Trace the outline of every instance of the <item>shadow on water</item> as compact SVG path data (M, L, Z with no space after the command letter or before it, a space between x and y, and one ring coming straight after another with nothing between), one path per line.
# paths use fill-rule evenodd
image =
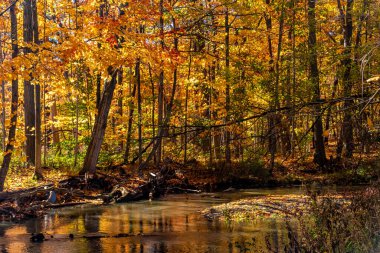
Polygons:
M284 221L272 219L244 222L209 221L200 215L199 210L234 199L246 196L273 193L277 194L280 192L270 191L262 193L251 191L229 194L222 194L218 197L207 195L172 195L156 201L144 201L132 203L95 207L87 206L67 208L53 211L40 219L34 219L18 224L0 223L0 251L9 253L18 252L42 253L49 252L107 252L111 253L134 252L267 252L281 252L287 242L287 231ZM48 240L41 243L33 243L29 241L30 233L45 232ZM115 237L102 237L102 235L110 236L119 234L129 234L133 236ZM67 237L70 233L74 234L74 240ZM89 235L101 235L90 238L82 238ZM292 193L300 191L295 188ZM55 238L49 238L51 234ZM290 193L287 189L285 193Z

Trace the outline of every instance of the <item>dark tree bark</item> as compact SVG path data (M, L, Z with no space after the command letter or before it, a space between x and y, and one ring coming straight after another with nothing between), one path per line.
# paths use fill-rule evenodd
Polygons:
M32 85L30 80L24 80L24 106L25 124L26 146L26 152L27 162L31 165L35 165L35 97L34 86ZM34 33L33 24L33 15L32 0L24 0L23 27L23 35L25 43L32 43L34 38L33 31ZM31 49L27 45L24 49L24 55L31 53ZM32 79L32 75L30 75L30 79Z
M110 67L109 66L108 73L111 79L106 82L100 103L99 108L98 115L95 122L92 134L90 143L87 150L82 170L81 169L80 174L83 174L87 172L92 173L96 173L96 166L102 143L103 143L104 136L107 125L108 116L113 96L117 81L117 74L118 70Z
M18 79L14 79L12 82L12 87L11 110L11 124L9 130L8 139L5 152L5 156L4 156L0 172L0 191L3 191L4 187L5 180L8 172L9 166L11 159L14 146L16 131L17 119L18 97ZM14 3L10 8L11 29L12 51L12 58L18 57L17 32L17 20L15 8Z
M159 76L158 99L158 132L163 134L163 130L164 112L164 73L163 66L161 66L161 68ZM159 22L160 32L160 39L161 49L164 50L164 24L163 13L164 11L163 0L160 0L159 5L160 18ZM161 162L162 150L162 136L156 140L157 145L156 150L156 161L157 163Z
M149 72L149 76L151 84L152 98L152 113L151 117L152 125L152 137L154 138L156 135L156 131L155 133L156 128L155 123L155 106L156 102L155 93L155 86L153 80L152 74L151 67L152 66L148 65ZM156 164L156 157L154 154L154 161Z
M325 129L327 132L330 128L330 125L332 110L332 105L328 107L327 112L325 125ZM335 77L333 84L333 88L331 98L334 99L335 97L336 92L338 85L338 77ZM327 145L328 143L329 138L328 136L324 136L324 140Z
M5 152L6 142L6 136L5 117L6 117L5 112L5 83L6 83L3 79L1 82L1 89L2 101L1 99L2 106L1 115L2 133L2 150L4 150ZM2 35L0 35L0 64L2 64L4 60L5 57L3 49Z
M43 179L41 168L41 149L42 145L41 144L42 140L41 127L41 102L40 87L40 83L37 81L34 85L35 105L34 103L35 117L35 151L34 155L35 159L35 167L34 176L38 179ZM32 0L32 19L33 37L33 41L36 45L40 44L39 37L38 27L37 4L37 0Z
M184 164L188 163L187 162L188 142L187 144L188 138L188 132L187 134L188 126L188 109L189 91L189 87L188 83L186 83L185 100L185 109L184 136L184 155L183 160L184 158ZM189 63L187 79L189 82L191 71L192 56L189 52ZM192 45L192 40L190 40L189 51L191 51Z
M274 169L276 150L277 152L277 144L276 121L276 117L275 113L268 114L268 147L270 155L270 160L269 169L271 175ZM273 84L273 77L275 70L273 66L274 61L274 57L272 45L272 39L271 35L272 29L272 18L269 14L265 13L264 16L266 24L268 46L270 59L269 62L269 84L271 88ZM274 111L275 107L275 103L270 103L269 109ZM266 0L266 4L268 5L270 4L270 0Z
M101 75L99 72L96 77L96 109L99 110L100 103L101 97ZM100 45L99 43L98 45Z
M340 140L337 147L337 158L340 158L343 150L343 146L345 146L345 151L344 156L349 158L352 157L355 146L354 147L353 134L352 109L353 101L351 98L350 100L353 83L351 77L352 62L351 55L351 50L353 29L352 14L352 10L353 0L347 0L346 13L345 15L340 0L337 0L338 6L340 11L343 30L344 42L344 50L343 54L344 56L341 62L343 69L343 95L346 99L344 101L344 111L343 122L341 132Z
M135 68L136 82L137 86L138 112L138 148L139 162L139 166L142 162L142 110L141 106L142 108L141 102L142 104L141 93L141 89L140 70L140 59L137 59L136 65Z
M131 92L130 90L130 99L129 106L128 123L127 136L126 143L126 147L124 155L124 162L126 165L129 161L130 150L131 142L132 131L133 123L134 105L134 99L136 92L136 85L134 82L133 87Z
M230 37L230 32L229 17L228 8L226 8L225 17L225 70L226 74L225 72L226 91L225 89L226 95L226 100L225 104L226 114L225 121L226 123L230 121L230 109L231 105L230 100L230 41L229 43ZM226 163L228 166L231 162L231 150L230 145L231 133L227 126L225 132L225 144L226 142L225 150L225 157Z
M315 0L308 0L308 29L309 33L308 38L309 60L310 75L310 79L313 91L313 101L318 102L320 99L319 74L317 58L317 51L316 28L315 5ZM315 145L314 160L320 167L324 167L326 164L326 158L324 142L323 135L322 116L321 105L316 105L314 109L315 111L314 134Z

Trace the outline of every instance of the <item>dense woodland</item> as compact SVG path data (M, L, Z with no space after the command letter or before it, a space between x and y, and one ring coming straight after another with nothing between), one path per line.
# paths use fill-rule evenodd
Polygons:
M379 102L380 80L380 2L376 0L203 0L199 1L163 0L128 1L124 0L3 0L0 4L0 26L1 138L3 154L0 176L0 190L3 190L7 173L14 168L33 167L37 178L42 178L42 167L72 168L77 173L95 172L97 166L104 167L119 164L136 164L141 171L149 164L158 164L168 158L179 163L199 162L210 168L214 166L237 166L248 163L262 163L270 174L287 160L312 160L318 170L327 171L341 160L351 159L374 150L380 138L379 130L380 118Z

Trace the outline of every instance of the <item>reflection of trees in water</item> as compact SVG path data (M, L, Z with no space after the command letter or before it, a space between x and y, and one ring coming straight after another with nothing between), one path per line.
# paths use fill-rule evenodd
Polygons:
M1 252L4 253L8 253L7 249L5 244L1 244L0 247ZM2 234L1 236L3 236Z
M151 209L139 204L123 205L109 206L105 208L83 209L73 209L73 211L55 213L40 220L30 220L24 225L29 233L43 231L48 231L62 235L75 234L105 232L111 235L115 235L119 233L129 233L137 236L114 238L102 238L84 239L76 238L72 241L58 242L46 242L40 245L33 245L28 241L24 242L28 249L33 249L29 252L50 252L46 246L52 243L66 247L62 252L99 252L110 253L167 252L228 252L232 253L245 252L290 252L285 250L285 245L290 249L288 234L284 222L272 220L254 222L230 223L223 221L208 221L196 214L186 214L170 208L155 206ZM10 242L5 245L0 245L0 250L9 248ZM3 228L0 232L1 236L6 233ZM139 233L145 234L139 237Z
M100 219L99 218L100 216L93 212L87 213L87 212L81 215L81 217L84 222L84 229L86 233L97 233L99 230ZM100 252L101 246L101 242L99 238L93 238L95 239L87 240L87 244L88 252Z
M154 244L153 248L153 252L156 253L164 253L169 251L169 250L167 246L164 242L159 242L161 243Z

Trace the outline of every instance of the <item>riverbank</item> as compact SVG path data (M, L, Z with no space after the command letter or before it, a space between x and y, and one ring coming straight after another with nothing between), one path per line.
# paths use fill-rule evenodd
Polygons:
M311 163L298 164L294 163L285 167L278 166L271 177L265 168L256 164L237 164L227 167L223 164L216 164L212 166L205 166L200 163L193 161L185 165L166 158L160 167L149 167L145 169L141 178L136 167L128 165L116 166L105 169L99 169L95 175L73 176L68 173L64 174L59 170L44 168L45 181L38 181L31 180L31 170L13 171L7 186L10 191L0 192L0 215L3 220L18 220L43 215L48 209L85 204L92 204L97 205L157 198L168 193L184 193L217 192L234 189L270 187L287 187L297 185L310 185L314 182L321 186L330 185L354 185L367 184L378 179L377 161L369 161L359 166L347 160L344 165L345 169L336 169L329 173L316 170ZM276 200L278 204L286 204L286 198ZM269 197L267 201L275 201ZM250 206L247 202L244 206ZM293 197L289 196L290 202Z

